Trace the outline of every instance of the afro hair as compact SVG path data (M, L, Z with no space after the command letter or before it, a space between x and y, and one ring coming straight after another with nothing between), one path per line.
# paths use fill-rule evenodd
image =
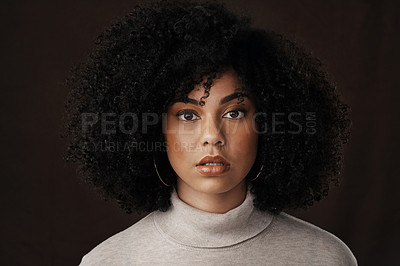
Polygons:
M167 183L176 184L176 174L169 163L165 150L158 145L165 141L162 129L162 115L171 101L177 97L185 99L190 91L206 77L203 85L206 97L213 81L228 68L232 67L240 78L242 89L254 96L259 114L256 121L260 129L257 158L248 176L253 176L263 166L258 179L248 182L255 197L254 206L260 210L278 213L287 208L307 207L327 195L331 184L337 184L343 164L343 148L350 135L349 106L342 101L339 93L328 77L321 62L293 42L275 32L252 28L251 18L234 14L218 1L197 2L164 0L134 7L132 12L114 23L98 37L95 48L85 62L73 68L67 82L70 92L66 105L67 118L65 131L69 141L66 159L76 163L83 177L101 191L105 198L113 197L126 212L150 212L155 210L166 211L171 206L170 197L173 188L160 182L154 166L155 158L160 174ZM283 122L275 123L278 116Z

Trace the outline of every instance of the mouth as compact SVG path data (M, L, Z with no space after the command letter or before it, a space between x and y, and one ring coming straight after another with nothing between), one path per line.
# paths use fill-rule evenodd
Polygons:
M209 176L217 176L222 174L226 172L230 169L230 165L226 159L221 156L217 155L218 156L207 156L202 159L196 166L196 170L202 175Z
M207 163L203 164L200 165L212 165L214 166L219 165L225 165L222 163Z

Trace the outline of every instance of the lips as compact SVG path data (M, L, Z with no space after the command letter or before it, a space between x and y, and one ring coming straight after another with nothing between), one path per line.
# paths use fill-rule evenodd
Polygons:
M222 156L216 155L218 156L207 156L201 159L196 166L196 169L200 174L208 176L217 176L222 174L229 170L230 166L230 165Z

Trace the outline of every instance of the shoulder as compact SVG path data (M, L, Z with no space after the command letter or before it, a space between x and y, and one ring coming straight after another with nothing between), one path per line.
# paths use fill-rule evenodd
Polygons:
M324 265L357 265L357 262L353 254L349 248L344 242L334 235L319 227L300 219L283 212L275 216L272 228L273 233L281 238L285 238L284 242L296 249L300 254L304 254L304 256L312 256L315 264Z
M153 220L153 213L150 213L136 223L124 230L110 237L95 247L82 258L80 265L84 266L91 265L122 265L133 258L128 258L125 256L131 256L135 255L127 250L135 250L137 246L142 244L140 240L148 240L154 237Z

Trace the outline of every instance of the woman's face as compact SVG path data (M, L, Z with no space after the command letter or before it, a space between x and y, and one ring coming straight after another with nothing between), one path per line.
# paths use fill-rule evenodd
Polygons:
M245 177L252 167L256 157L257 151L258 136L253 119L256 112L255 104L250 98L243 96L243 101L238 104L238 98L235 94L240 86L236 73L231 69L223 74L220 79L215 79L208 97L204 99L205 105L201 106L197 103L204 94L204 88L198 85L188 94L189 103L175 102L168 107L166 126L164 131L168 149L167 153L171 165L177 175L178 190L193 191L207 193L225 193L241 185L245 186ZM205 161L200 161L207 156L211 156L208 164L204 165Z

